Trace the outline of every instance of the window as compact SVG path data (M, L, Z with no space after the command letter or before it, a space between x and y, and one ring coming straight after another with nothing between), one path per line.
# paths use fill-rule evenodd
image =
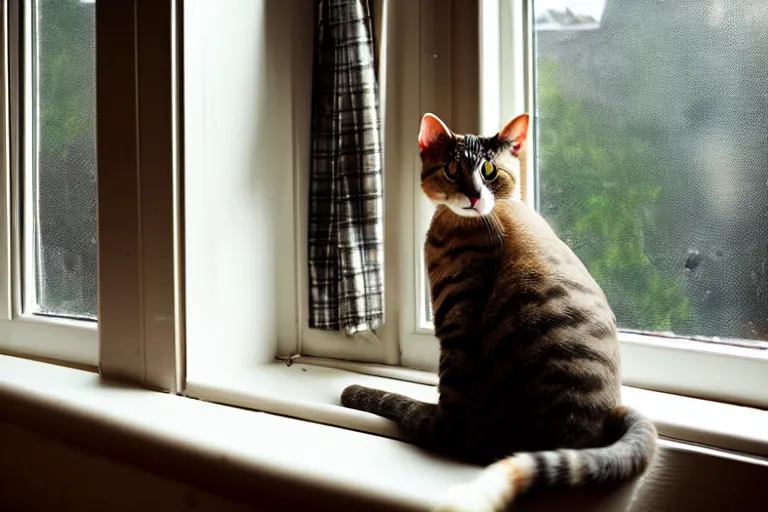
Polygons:
M524 194L585 263L608 295L621 330L625 383L655 389L735 401L767 399L752 387L759 381L768 344L767 249L765 219L768 214L768 149L763 128L768 122L768 108L762 88L768 12L760 1L721 1L699 6L679 2L674 8L652 2L536 0L529 2L489 2L483 7L488 20L499 19L499 32L483 30L483 128L489 134L522 110L533 112L536 137ZM435 343L427 333L430 320L429 292L421 260L416 285L417 320L410 343L416 367L434 367ZM433 208L417 197L416 247L419 251ZM721 375L714 384L701 377L713 371Z
M235 390L238 405L261 408L265 397L296 390L264 388L267 379L248 375L248 367L273 365L276 358L320 356L322 364L335 366L383 363L391 369L436 370L440 348L432 330L422 247L432 208L419 188L416 134L422 113L436 112L458 131L492 133L520 111L532 111L536 142L523 183L525 201L538 209L587 264L607 292L620 321L625 385L746 404L768 404L764 391L765 357L761 335L761 252L749 239L760 240L762 226L753 219L767 210L761 195L743 201L728 188L738 182L730 175L695 175L696 168L714 165L711 153L696 151L723 147L712 139L723 136L743 152L732 163L754 183L765 183L765 147L733 118L764 110L747 77L755 75L761 52L744 50L738 68L745 93L709 110L689 109L669 84L690 88L731 76L712 65L706 55L677 62L678 49L712 36L692 30L686 38L666 27L651 48L658 72L642 74L614 55L630 43L605 31L630 32L637 41L635 62L645 53L643 26L654 26L664 14L650 7L626 11L602 2L579 3L557 2L494 2L441 4L426 0L416 3L384 2L378 23L385 173L385 324L377 333L349 336L307 328L307 209L310 136L311 88L312 27L309 7L293 16L248 4L237 15L208 3L186 7L184 14L185 227L187 391L196 397L222 399L221 389ZM718 34L730 48L759 48L760 30L734 20L726 9ZM685 21L679 10L677 23L712 23L695 9ZM736 269L718 270L748 249L752 254ZM266 33L254 46L241 45L243 34ZM630 101L596 92L609 85L613 94L633 92ZM711 103L726 85L700 92ZM706 319L714 307L732 323ZM667 107L647 106L664 90ZM675 138L652 122L673 123ZM267 18L292 29L273 33ZM682 80L665 75L682 66L687 71ZM445 45L446 26L454 36L453 44ZM291 166L293 173L264 172ZM294 207L275 216L286 203ZM482 32L458 29L483 26ZM268 68L270 80L258 78ZM291 47L282 43L292 33Z
M25 118L29 159L24 166L23 181L25 204L30 204L24 219L24 310L39 315L92 320L96 319L96 168L95 123L95 4L78 1L37 0L31 3L32 24L29 57L30 97Z
M768 245L758 241L768 237L768 146L762 127L768 123L768 106L763 89L768 11L759 1L720 1L694 9L682 3L671 6L640 2L616 4L538 1L534 3L536 98L539 123L538 156L539 210L581 257L609 296L621 328L641 332L670 332L679 336L760 347L768 337Z
M97 294L95 92L95 3L77 0L32 0L8 3L10 65L10 122L6 125L11 143L3 185L6 208L0 229L6 233L7 257L0 260L4 264L9 286L4 290L5 314L0 345L10 350L92 364L96 364L96 336Z

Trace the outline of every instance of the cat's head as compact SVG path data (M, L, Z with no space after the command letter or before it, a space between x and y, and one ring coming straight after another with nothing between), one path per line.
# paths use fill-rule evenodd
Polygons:
M437 205L445 205L458 215L466 217L479 217L490 213L498 200L520 198L520 163L525 153L529 121L529 114L522 114L509 121L498 133L491 137L455 134L435 115L428 113L423 116L418 139L422 164L421 181L422 190Z

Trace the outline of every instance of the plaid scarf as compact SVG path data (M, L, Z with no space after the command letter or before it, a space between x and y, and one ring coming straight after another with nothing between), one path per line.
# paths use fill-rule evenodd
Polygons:
M360 331L377 329L383 322L383 233L382 169L378 91L370 9L367 0L319 0L316 27L312 120L312 158L310 175L308 244L309 248L309 282L310 294L309 327L318 329L344 331L348 336Z

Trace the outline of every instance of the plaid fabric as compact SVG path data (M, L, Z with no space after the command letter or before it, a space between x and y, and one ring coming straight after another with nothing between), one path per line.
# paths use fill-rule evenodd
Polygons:
M342 331L349 335L378 328L383 321L383 214L380 127L374 48L372 36L370 8L366 0L319 0L317 15L313 88L312 143L309 208L309 278L310 298L309 327L318 329Z

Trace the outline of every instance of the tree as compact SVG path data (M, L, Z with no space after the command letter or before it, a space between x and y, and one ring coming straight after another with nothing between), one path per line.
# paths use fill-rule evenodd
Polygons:
M540 58L537 62L539 121L539 160L542 212L562 239L571 246L606 292L621 327L640 330L667 331L685 331L692 317L692 307L681 287L657 268L645 245L646 233L656 223L656 208L663 190L650 178L655 174L648 171L661 165L645 134L651 134L657 128L643 124L642 120L613 115L610 111L566 95L562 90L563 72L554 59Z
M37 184L39 201L38 236L40 247L38 253L38 301L43 312L90 318L96 314L96 160L95 119L95 5L73 0L38 0L35 14L37 21L37 74L39 111L36 116L39 126Z

